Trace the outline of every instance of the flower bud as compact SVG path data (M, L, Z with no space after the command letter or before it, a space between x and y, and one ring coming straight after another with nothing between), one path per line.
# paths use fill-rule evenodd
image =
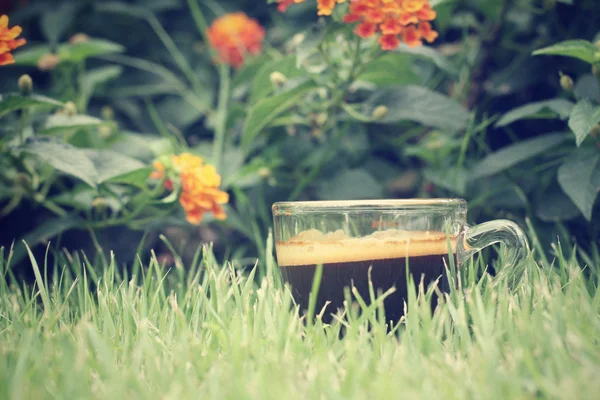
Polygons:
M114 110L109 106L103 106L101 110L101 116L103 120L110 121L114 119Z
M271 171L269 168L265 167L261 167L258 171L258 175L262 178L266 178L270 177L271 173Z
M49 53L40 57L37 64L38 68L42 71L49 71L55 69L58 64L60 63L60 58L55 54Z
M112 127L107 125L102 125L98 127L98 131L101 137L105 139L109 138L112 135L113 131Z
M105 198L101 197L96 197L92 202L92 208L97 211L101 213L105 211L107 209L108 205L108 204Z
M372 111L371 118L374 120L380 120L382 119L388 114L389 110L387 106L383 105L379 105Z
M32 79L29 75L25 74L20 77L18 81L18 86L20 91L22 95L26 96L32 93L33 89L33 83Z
M596 48L600 50L600 40L597 40L594 44Z
M279 71L275 71L270 74L270 79L273 85L278 86L280 86L284 84L287 80L286 76L280 72Z
M63 110L66 116L71 117L77 115L77 108L75 104L71 101L68 101L65 105L64 109Z
M572 78L568 75L564 74L561 74L560 80L560 84L563 89L564 90L568 92L572 91L574 86L574 82Z
M600 124L597 124L593 126L590 132L590 136L591 136L595 139L599 137L600 137Z
M294 35L291 41L292 46L296 47L297 46L301 44L305 39L305 35L303 33L299 33L295 35Z
M594 53L593 58L593 62L597 64L600 63L600 51L598 51Z
M34 201L38 203L40 203L44 202L45 198L45 196L41 193L34 193L33 198Z
M89 37L89 36L84 33L76 33L76 34L72 36L69 40L69 43L72 44L76 44L88 42L90 38Z
M328 115L325 113L318 113L315 117L315 122L317 126L321 127L325 125L328 119Z

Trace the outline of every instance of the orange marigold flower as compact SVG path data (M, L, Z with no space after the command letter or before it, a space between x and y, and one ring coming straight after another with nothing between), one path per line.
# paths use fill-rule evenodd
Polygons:
M207 32L209 42L210 46L218 52L218 62L229 64L235 68L240 67L248 55L256 55L260 53L265 35L265 31L256 20L249 18L244 12L235 12L237 13L227 14L215 20Z
M7 15L0 15L0 66L14 63L14 58L10 51L26 44L26 39L16 39L22 32L22 28L19 26L15 26L9 29L8 27L9 19Z
M411 47L421 46L423 40L432 43L439 34L433 30L430 22L436 18L436 13L432 8L429 0L349 0L348 12L343 19L345 23L358 23L354 31L356 35L365 38L380 34L378 42L383 50L394 50L403 42ZM330 15L337 4L346 2L346 0L316 0L319 15ZM301 3L305 0L276 0L279 4L279 10L283 12L293 3Z
M155 179L166 179L164 185L167 190L173 190L174 185L172 179L167 177L171 174L177 176L181 182L181 193L179 201L186 214L186 218L189 223L196 225L200 223L207 212L212 212L215 218L221 220L227 218L222 205L228 203L229 195L219 189L221 178L214 166L204 163L202 158L189 153L183 153L178 156L172 156L170 161L172 165L168 169L162 161L155 161L153 165L155 170L150 176Z

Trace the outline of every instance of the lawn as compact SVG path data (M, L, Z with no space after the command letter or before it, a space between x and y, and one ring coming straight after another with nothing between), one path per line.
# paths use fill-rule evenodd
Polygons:
M600 0L78 0L0 0L0 400L25 399L484 399L600 399L600 15ZM442 231L458 235L442 288L411 284L401 321L386 321L384 299L388 292L346 289L345 309L332 317L312 300L306 313L297 306L275 263L272 231L280 243L290 239L291 254L345 254L364 236L404 238L383 243L397 250L420 237L436 239L410 255L414 274L445 251ZM502 248L488 248L457 269L453 263L465 253L501 239L523 246L517 226L526 227L531 249L517 268L496 268L512 262ZM393 200L384 207L291 205L282 224L273 205L282 202L385 200ZM369 265L368 258L342 260L322 281ZM316 240L295 240L314 229L334 245L315 252ZM286 263L279 245L281 265L296 269L328 260ZM396 279L399 269L382 267L381 280ZM341 293L328 286L330 301ZM472 234L460 236L469 222ZM317 271L313 292L320 283Z
M600 391L600 291L598 287L599 256L572 249L568 244L553 246L554 257L547 260L539 247L527 258L525 275L517 288L510 289L507 283L482 272L486 265L483 257L464 265L452 291L432 314L429 303L432 292L410 294L407 317L395 328L386 327L376 307L368 307L359 300L329 326L320 322L318 315L314 323L297 315L287 288L282 286L272 257L249 273L235 272L231 267L218 265L209 248L200 249L192 265L182 265L178 258L174 270L164 270L155 259L135 265L125 277L116 259L88 261L83 255L64 252L54 266L44 265L43 260L31 261L37 285L11 285L10 251L3 249L0 264L0 399L90 398L105 399L125 398L164 399L202 398L263 399L431 398L482 399L558 398L573 399L595 398ZM588 262L588 267L577 263L575 253Z

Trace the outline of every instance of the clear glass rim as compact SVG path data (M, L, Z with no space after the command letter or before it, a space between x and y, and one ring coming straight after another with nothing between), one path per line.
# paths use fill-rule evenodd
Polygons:
M448 210L458 208L467 208L467 203L464 199L456 198L437 198L435 199L395 199L373 200L358 200L306 201L276 202L272 207L272 211L274 215L286 215L291 214L330 211L342 211L346 212L371 210L375 211L380 210L417 210L421 209L425 210L440 209Z

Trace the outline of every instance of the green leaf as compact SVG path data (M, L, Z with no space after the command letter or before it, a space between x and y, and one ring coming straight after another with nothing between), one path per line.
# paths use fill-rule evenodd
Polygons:
M558 181L561 187L573 202L579 209L587 220L591 222L592 213L594 204L600 189L600 155L596 149L579 149L558 169Z
M149 203L160 209L164 209L170 207L174 204L178 202L182 190L181 183L178 179L173 182L174 185L173 190L165 197L161 199L152 201Z
M505 126L519 120L536 118L540 113L547 112L552 112L557 118L565 119L569 116L573 107L573 102L563 99L558 98L544 101L530 103L514 109L506 113L495 125L496 128Z
M535 212L537 217L546 222L555 222L569 220L581 215L579 210L566 194L559 189L554 190L543 194L541 198L535 206Z
M591 64L594 62L594 54L599 50L591 42L584 40L570 40L561 42L551 46L534 51L532 55L557 55L575 58L585 61Z
M55 52L61 63L65 62L72 63L79 63L89 58L105 55L124 52L125 48L121 45L104 39L90 39L86 42L82 42L74 44L68 43L61 44L57 47ZM46 45L32 46L32 47L16 53L14 62L18 65L23 65L36 66L41 57L52 52L50 47Z
M373 109L378 106L383 105L388 108L388 114L378 121L378 123L396 123L402 121L414 121L429 126L452 130L459 130L465 128L469 117L468 111L458 103L448 97L419 86L409 85L407 86L396 86L375 91L367 102L367 110L366 115L370 115Z
M575 133L577 146L580 146L592 129L600 120L600 107L593 107L592 103L589 100L585 99L578 102L574 107L571 113L568 124L570 129Z
M60 3L60 4L47 8L41 16L39 23L40 28L47 41L53 44L56 44L70 27L77 11L79 5L75 3L65 2Z
M152 84L145 84L126 86L121 86L121 82L118 81L108 89L100 91L100 94L104 96L116 98L131 97L146 97L167 94L178 94L179 92L177 88L172 84L168 82L163 82Z
M231 147L226 149L224 153L223 157L228 162L221 166L221 168L219 172L222 178L222 186L227 187L231 185L237 178L241 174L241 170L244 166L245 157L243 151L238 147Z
M164 137L154 135L129 132L121 132L111 143L111 149L118 152L134 158L149 162L160 155L167 154L171 154L175 151L170 140Z
M0 95L0 118L9 113L20 109L37 106L58 107L63 107L64 103L44 96L36 95L31 95L25 96L15 93Z
M413 63L410 56L405 54L393 53L387 53L367 65L364 72L358 78L358 80L370 82L376 85L381 86L412 84L419 83L419 77L412 71Z
M198 121L204 116L204 112L193 105L180 96L167 96L155 105L161 120L165 123L169 123L178 128L184 130Z
M96 188L97 184L98 174L93 162L87 155L85 151L66 144L41 141L35 141L27 144L23 147L23 151L36 156L57 170L80 179L92 187Z
M97 173L97 183L100 184L110 180L122 178L125 175L148 167L147 165L135 159L114 151L106 150L83 150L84 154L91 160ZM149 172L146 176L146 179L149 175Z
M87 70L79 82L87 88L93 88L106 82L116 78L120 76L123 71L123 67L119 66L108 66Z
M57 54L62 61L66 61L74 63L79 63L89 58L104 55L116 53L121 53L125 51L125 49L122 45L103 39L90 39L87 41L74 44L67 43L60 46L58 48Z
M423 46L412 48L402 43L395 52L414 55L418 58L426 60L431 62L439 68L444 71L452 75L458 75L458 68L447 58L438 51L428 46Z
M71 176L78 178L93 188L100 184L113 179L124 184L129 177L122 176L149 166L131 157L109 150L94 150L77 148L67 144L51 141L36 140L27 143L21 148L23 152L34 155L57 170Z
M306 81L296 87L259 101L250 108L245 122L244 131L242 138L242 147L246 149L250 146L251 142L258 136L261 131L267 127L277 117L295 105L305 94L316 86L314 82L310 81Z
M107 183L118 183L130 185L135 186L141 188L146 188L148 179L151 174L154 170L152 167L144 167L139 169L138 169L119 175L110 178L105 181Z
M307 30L301 33L303 36L303 40L296 48L296 64L297 68L301 68L306 60L316 53L318 48L321 44L328 33L328 29L322 25L314 25Z
M353 169L351 170L344 170L336 175L332 178L324 181L317 185L316 192L318 198L322 200L349 200L382 198L385 194L383 185L374 178L365 169Z
M304 72L296 67L296 60L294 56L287 56L287 57L271 61L264 64L258 71L253 79L253 84L250 99L250 103L253 104L271 94L275 89L270 77L273 72L281 72L288 80L303 76Z
M244 62L240 68L235 71L231 84L231 88L236 88L240 86L251 86L253 81L257 74L257 73L264 65L273 60L266 54L262 54L255 57L253 57Z
M123 67L119 66L107 66L86 71L79 81L80 89L81 91L80 96L85 99L86 103L92 95L95 88L111 80L115 79L121 75L123 71Z
M468 177L468 172L464 169L449 168L440 170L428 169L423 170L425 179L438 186L451 191L457 194L461 195L465 194Z
M574 90L575 95L578 100L587 99L593 100L600 103L600 84L597 78L592 74L587 74L578 79L576 84Z
M569 136L563 133L554 133L515 143L489 155L477 164L472 167L471 180L478 179L496 174L505 170L521 162L542 154L561 143L567 140Z
M415 145L407 145L403 146L404 155L418 157L430 164L438 164L448 157L454 149L460 148L462 141L458 138L452 135L444 134L438 131L432 131L424 137Z
M60 133L64 131L70 131L87 128L95 128L102 125L113 124L110 122L86 115L77 115L73 116L59 115L51 115L46 121L44 128L39 132L43 134Z
M50 197L49 200L61 206L64 206L81 210L89 210L92 206L93 201L98 195L97 190L83 183L78 183L67 191L60 192L55 196Z
M15 65L36 66L40 58L45 55L51 53L51 49L49 45L28 45L23 48L18 50L15 54Z

